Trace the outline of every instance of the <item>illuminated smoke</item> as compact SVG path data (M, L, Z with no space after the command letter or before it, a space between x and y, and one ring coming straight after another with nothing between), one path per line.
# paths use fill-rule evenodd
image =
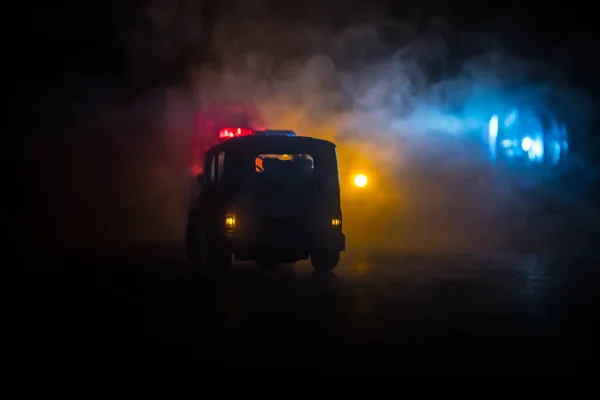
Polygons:
M342 29L332 29L326 20L314 25L270 10L265 1L223 1L212 10L220 17L210 30L204 24L210 7L175 0L147 3L139 14L138 24L126 19L117 31L127 51L130 83L153 88L132 95L104 82L75 83L72 103L79 109L76 124L77 141L69 137L64 151L71 155L53 169L47 193L60 222L56 222L60 240L72 244L126 245L182 240L190 191L189 166L192 161L190 149L198 111L224 101L239 102L257 107L269 127L295 130L298 134L330 139L338 143L346 229L351 246L409 251L481 251L501 245L509 234L508 225L522 224L528 212L525 200L508 184L491 185L489 154L485 152L489 120L496 112L524 102L542 106L549 97L548 87L529 80L538 65L518 60L498 48L483 47L459 67L450 67L453 56L447 42L452 33L447 22L436 17L425 31L418 31L414 24L389 22L376 11ZM200 64L194 52L207 51L209 46L224 64ZM188 76L186 84L166 85L159 71ZM351 178L361 172L369 175L369 185L361 191L353 189ZM316 15L320 10L316 1L291 12L299 15ZM385 35L394 37L394 44L383 40ZM331 10L341 13L340 3Z

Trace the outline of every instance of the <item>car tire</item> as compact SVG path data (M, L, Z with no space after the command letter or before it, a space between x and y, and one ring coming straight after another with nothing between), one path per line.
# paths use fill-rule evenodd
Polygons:
M340 256L340 252L312 252L310 258L311 264L316 271L329 271L334 270L337 266L339 262Z

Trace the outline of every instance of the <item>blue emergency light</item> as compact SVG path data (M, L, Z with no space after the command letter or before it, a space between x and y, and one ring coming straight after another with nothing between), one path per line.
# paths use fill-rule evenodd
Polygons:
M290 130L280 130L268 129L266 130L260 131L256 131L257 136L258 135L273 136L296 136L295 132Z

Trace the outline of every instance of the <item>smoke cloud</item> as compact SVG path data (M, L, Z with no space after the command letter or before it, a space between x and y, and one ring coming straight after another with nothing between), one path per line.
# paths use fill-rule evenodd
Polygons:
M28 219L53 221L41 229L36 225L37 242L51 248L109 247L182 241L191 185L189 174L190 149L198 111L223 102L237 102L258 108L268 127L295 130L297 134L333 140L338 146L345 229L350 249L389 251L487 251L515 245L515 233L537 225L542 233L528 231L527 237L549 244L545 233L561 228L559 223L531 224L536 216L528 197L492 168L484 150L485 130L491 114L526 102L570 115L572 125L586 126L589 103L543 63L516 59L497 44L473 33L468 44L457 45L460 32L442 17L430 18L425 30L413 21L397 22L384 19L382 9L333 23L319 7L307 3L297 10L274 10L267 1L222 1L219 6L173 0L147 2L137 13L137 23L125 16L117 33L128 55L128 84L93 77L68 81L66 99L59 105L64 137L45 158L43 195L48 204ZM164 70L187 78L173 85L158 77L157 84L147 84ZM350 182L355 173L366 173L370 183L361 190ZM195 54L207 51L220 62L203 64ZM454 52L468 46L469 56L462 60ZM47 97L38 101L44 108L52 97L52 87ZM145 87L133 95L126 87ZM211 15L217 16L215 24L205 25Z

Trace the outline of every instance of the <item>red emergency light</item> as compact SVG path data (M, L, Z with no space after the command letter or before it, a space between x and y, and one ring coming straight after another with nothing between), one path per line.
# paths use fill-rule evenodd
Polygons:
M254 134L254 130L250 128L224 128L219 131L219 137L218 135L219 140L225 140L236 137L253 135Z

